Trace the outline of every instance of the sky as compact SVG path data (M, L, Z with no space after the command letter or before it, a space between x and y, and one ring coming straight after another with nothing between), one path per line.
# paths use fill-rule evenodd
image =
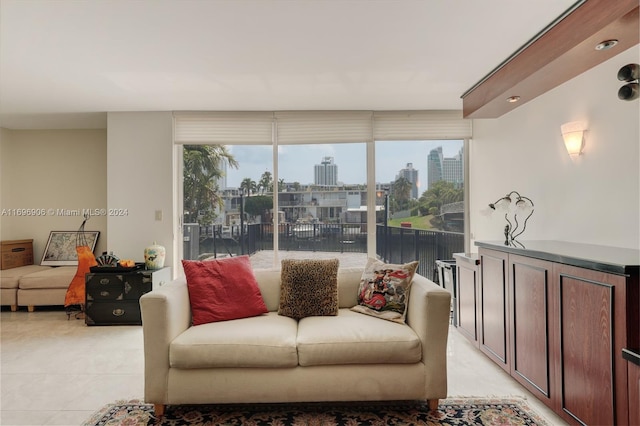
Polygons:
M328 144L279 146L279 178L287 182L298 182L302 184L312 184L314 179L314 165L319 164L325 156L334 157L334 162L338 167L338 181L347 184L366 184L366 144L359 144ZM426 188L427 170L427 156L432 149L442 146L444 158L455 157L463 145L463 141L410 141L376 142L376 182L387 183L394 181L399 171L406 167L407 163L413 163L413 167L419 171L418 178ZM273 155L271 146L236 146L229 147L232 154L239 163L239 169L229 168L227 172L227 187L238 187L243 179L248 177L257 182L265 171L270 171L273 175L272 164Z

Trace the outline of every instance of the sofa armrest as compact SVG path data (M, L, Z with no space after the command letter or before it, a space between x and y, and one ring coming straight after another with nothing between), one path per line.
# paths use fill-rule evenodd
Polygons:
M184 278L180 278L166 284L159 288L142 296L140 300L144 344L145 376L145 401L158 404L166 403L167 397L167 386L169 367L169 345L174 339L191 325L191 311L187 286Z
M447 343L449 327L450 313L451 293L424 277L416 274L411 287L407 317L407 323L417 334L421 340L423 349L422 360L425 365L426 379L426 387L428 398L446 398L447 380Z

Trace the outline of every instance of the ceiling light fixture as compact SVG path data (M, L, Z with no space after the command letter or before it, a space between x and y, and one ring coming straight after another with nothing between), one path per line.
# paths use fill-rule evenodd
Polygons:
M518 102L520 100L520 96L511 96L506 99L508 101L506 102L513 103Z
M601 42L595 46L595 50L596 50L600 51L609 49L613 47L618 44L618 40L616 39L609 39L611 40L606 40Z

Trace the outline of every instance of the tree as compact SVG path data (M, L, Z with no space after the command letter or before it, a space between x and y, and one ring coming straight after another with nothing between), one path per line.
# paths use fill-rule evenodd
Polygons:
M436 216L440 214L440 210L443 205L464 200L464 190L461 188L456 188L452 182L442 180L436 182L426 191L422 195L419 200L420 204L420 211L423 215L430 214Z
M263 216L265 212L273 208L273 198L269 196L259 195L245 198L244 205L244 211L252 216Z
M400 177L393 183L392 190L393 194L397 204L398 210L405 209L407 206L411 195L411 191L413 188L413 184L408 180L404 177Z
M254 181L250 178L244 178L239 187L245 190L247 195L251 195L257 191L257 185L255 181Z
M271 172L267 171L265 171L262 175L257 185L261 193L268 192L272 192L273 190L273 178Z
M231 167L237 168L238 164L225 145L184 145L183 160L184 164L183 177L184 199L184 223L199 223L203 225L210 225L216 217L215 208L223 206L223 200L218 191L217 180L225 174L222 166L225 162Z

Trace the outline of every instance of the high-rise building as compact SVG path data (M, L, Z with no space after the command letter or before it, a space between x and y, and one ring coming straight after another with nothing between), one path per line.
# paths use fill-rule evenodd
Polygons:
M454 183L455 187L458 188L462 187L464 183L464 162L463 149L462 147L458 154L457 154L452 158L443 158L443 174L442 179L446 181Z
M427 160L427 189L432 187L435 182L442 180L443 174L443 156L442 147L437 147L439 148L432 149L428 155Z
M333 163L334 159L333 157L327 157L323 157L321 164L316 164L314 167L314 185L332 186L336 186L338 181L338 170L337 165Z
M428 189L436 182L442 180L453 183L458 188L462 187L464 183L464 162L463 147L454 157L448 158L443 158L442 147L438 147L430 151L427 159L428 171Z
M401 177L412 183L412 187L410 194L411 198L417 199L419 195L418 192L418 170L413 168L413 163L407 163L406 167L400 170L396 176L396 180Z

